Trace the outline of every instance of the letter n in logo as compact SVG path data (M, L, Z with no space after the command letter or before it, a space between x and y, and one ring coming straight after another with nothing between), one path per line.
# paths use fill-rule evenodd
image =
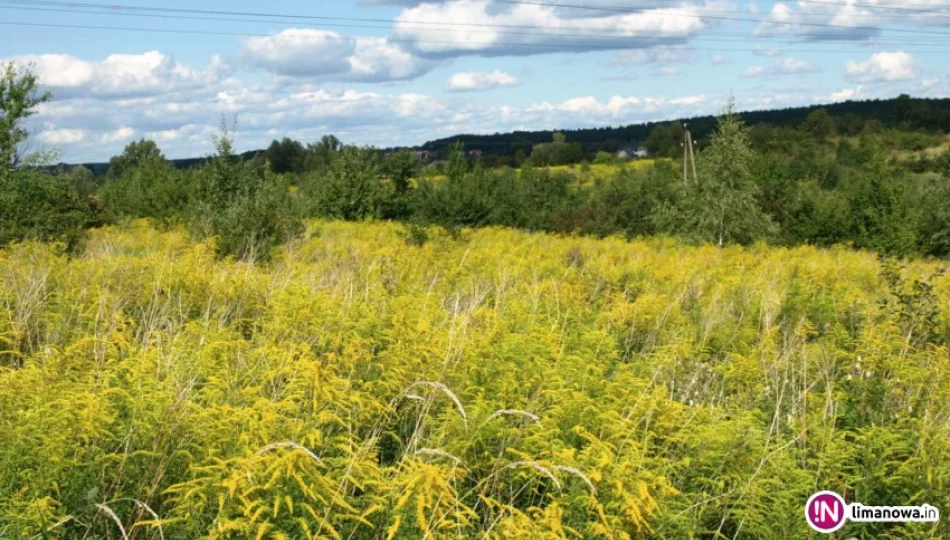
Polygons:
M821 491L811 496L806 504L805 511L806 522L815 530L822 533L830 533L839 529L844 525L846 520L847 506L843 498L836 493L829 491Z

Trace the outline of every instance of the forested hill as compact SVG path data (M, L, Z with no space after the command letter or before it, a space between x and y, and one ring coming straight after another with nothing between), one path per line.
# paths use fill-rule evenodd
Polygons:
M895 99L883 100L849 101L825 105L745 112L739 114L748 126L798 126L803 124L811 113L823 109L834 118L837 132L846 135L854 135L860 132L868 122L911 130L950 131L950 99L933 99L913 98L903 94ZM667 130L656 130L657 144L646 144L653 155L671 155L670 144L677 147L682 138L680 127L686 121L695 139L702 140L712 133L717 122L714 115L614 127L590 128L558 131L565 134L567 142L580 144L578 158L591 157L600 150L612 152L624 147L645 144L656 126L664 126ZM433 150L442 155L460 140L468 150L479 150L513 164L520 164L524 157L531 155L533 146L552 141L554 131L547 130L486 135L463 134L427 142L416 149ZM207 158L196 157L184 159L169 160L178 168L190 168L204 163ZM98 176L105 174L109 167L109 163L85 163L84 166ZM249 151L239 155L243 161L267 152L262 149ZM290 141L302 151L303 144ZM61 164L57 166L69 169L68 165Z
M796 126L802 124L809 114L819 109L824 109L836 119L845 132L851 131L858 132L868 120L876 120L887 126L903 126L908 128L945 131L950 129L950 99L934 99L912 98L903 94L896 98L885 100L849 101L832 104L769 110L743 112L739 114L749 126L764 124L776 126ZM571 130L556 130L565 134L567 141L582 144L586 153L600 150L613 151L626 146L645 143L653 129L658 125L687 122L694 138L701 139L712 133L717 122L714 115L616 127L588 128ZM505 155L514 155L519 149L530 155L532 145L551 142L554 131L519 131L486 135L462 134L425 143L423 149L440 151L452 146L458 141L463 142L467 148L480 150L486 153Z

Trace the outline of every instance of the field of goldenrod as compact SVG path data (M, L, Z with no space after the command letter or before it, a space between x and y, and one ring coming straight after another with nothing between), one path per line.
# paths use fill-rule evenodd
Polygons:
M557 538L799 538L808 535L802 508L810 493L826 488L867 504L930 504L950 511L950 361L946 347L950 281L933 262L888 268L868 253L845 250L692 247L670 240L577 239L484 228L453 238L433 231L424 246L407 244L401 225L316 222L304 238L286 246L266 266L216 259L211 245L194 243L182 232L158 232L145 223L93 232L83 255L72 258L53 246L25 243L0 251L0 538L406 538L439 537ZM850 524L843 532L860 537L930 538L950 534L943 525Z

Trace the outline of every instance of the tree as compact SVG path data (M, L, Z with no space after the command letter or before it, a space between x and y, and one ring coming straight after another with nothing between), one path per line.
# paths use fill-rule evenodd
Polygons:
M325 174L313 180L307 187L307 195L310 200L312 214L317 216L348 220L359 220L380 218L389 192L386 187L380 180L380 166L375 152L355 147L347 147L333 160Z
M187 206L191 187L188 181L187 171L176 170L173 165L166 160L151 156L138 163L135 167L126 169L120 177L107 179L100 191L100 195L107 208L114 215L141 218L152 218L162 222L168 222L181 216Z
M127 171L138 166L142 163L151 160L166 161L158 146L153 140L142 139L130 143L126 146L121 154L110 159L107 175L110 178L117 178L122 176Z
M579 162L583 156L583 146L579 143L567 143L566 135L561 132L556 132L552 134L552 142L535 145L532 150L532 160L536 165L543 166L561 165Z
M887 163L884 148L879 142L872 147L869 161L852 175L846 188L849 201L852 231L856 247L865 248L892 255L907 256L916 250L918 226L920 215L911 193L907 178Z
M47 92L39 92L36 85L36 77L29 69L17 70L12 63L4 66L0 78L0 245L27 238L64 241L70 249L79 244L85 227L100 222L86 199L79 195L68 174L49 175L36 167L21 167L21 165L44 165L45 153L26 155L25 149L28 144L28 132L24 126L25 120L34 114L36 106L49 100L52 96Z
M650 155L656 157L678 157L682 152L682 143L684 139L683 125L679 122L672 122L665 124L658 124L651 130L645 143L645 145Z
M4 65L0 74L0 162L3 168L15 168L25 160L23 144L28 140L28 132L24 126L25 121L34 114L37 106L51 99L50 92L39 92L36 77L29 68L19 69L11 62Z
M924 215L921 239L927 254L942 257L950 257L950 205L944 204L932 204L924 206ZM925 199L931 201L950 201L950 171L946 171L943 178L934 183L925 194Z
M820 142L824 142L828 137L833 135L836 127L835 121L825 108L820 108L810 113L807 117L803 124L803 129Z
M393 185L396 193L401 194L408 192L410 180L418 174L421 166L421 164L416 154L408 150L402 150L386 154L383 164L383 174L389 178Z
M72 168L66 173L72 186L73 186L81 197L86 198L94 195L100 185L99 181L91 170L84 166L80 165Z
M232 138L226 124L222 122L222 133L212 138L217 152L198 172L197 191L191 203L189 225L197 237L217 237L216 247L219 254L254 260L268 258L274 247L302 232L303 225L296 201L291 197L289 187L285 179L272 173L261 160L241 161L234 155Z
M343 144L335 135L331 134L327 134L322 137L320 142L320 146L326 149L331 152L338 152L342 150Z
M734 99L730 98L718 120L717 130L713 135L707 148L701 153L699 183L688 186L679 202L667 212L660 214L663 228L671 232L704 241L711 241L721 246L726 243L736 243L747 244L773 233L776 226L758 204L759 187L752 175L754 157L746 127L735 111Z
M321 171L326 169L332 162L336 155L340 153L344 146L337 137L331 134L323 136L319 142L315 143L308 143L303 160L303 169L306 171Z
M303 172L305 164L304 159L305 150L303 145L299 142L289 138L285 138L281 141L274 140L264 153L265 160L270 163L272 171L279 174L288 173L292 172L297 173Z

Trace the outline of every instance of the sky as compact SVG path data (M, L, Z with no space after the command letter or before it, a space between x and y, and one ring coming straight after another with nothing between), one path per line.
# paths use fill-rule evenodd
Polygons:
M212 138L223 122L234 128L235 144L239 151L265 147L274 139L290 137L307 143L331 132L346 143L380 147L421 145L425 141L456 134L611 126L717 113L731 94L741 110L771 109L857 99L890 98L904 92L916 97L950 97L950 0L665 1L661 0L326 0L318 2L299 0L116 0L112 4L74 1L0 0L0 61L30 67L53 97L28 122L35 146L57 151L64 162L106 161L134 139L154 139L168 158L208 156Z

